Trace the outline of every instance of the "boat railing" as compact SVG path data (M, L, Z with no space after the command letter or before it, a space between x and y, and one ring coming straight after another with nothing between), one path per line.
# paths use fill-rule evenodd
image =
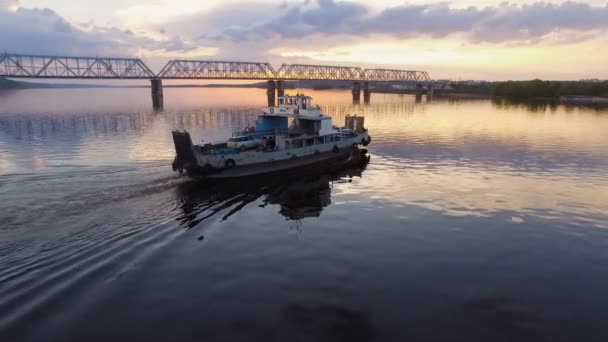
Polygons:
M302 131L296 131L288 129L279 129L275 130L263 132L250 133L250 135L257 135L260 137L272 135L278 135L282 132L288 132L291 136L289 142L284 148L284 150L291 150L309 146L321 145L323 144L332 143L356 136L356 133L352 132L338 132L323 136L324 137L323 142L318 142L319 135L310 135ZM241 152L237 149L227 147L226 143L210 143L196 147L200 148L202 153L206 155L225 155L239 153ZM270 148L266 145L261 145L255 150L258 152L271 152L278 151L277 147Z
M311 135L303 134L299 136L291 138L288 145L286 146L285 150L299 149L299 148L326 144L330 143L334 143L340 141L344 139L352 138L354 135L348 135L338 133L334 133L323 136L323 141L319 142L318 138L321 136L315 135ZM311 141L312 139L312 143L308 143Z
M305 134L305 131L301 129L287 128L283 129L276 129L261 131L247 131L233 132L232 137L244 136L251 136L255 138L267 136L278 135L298 135Z

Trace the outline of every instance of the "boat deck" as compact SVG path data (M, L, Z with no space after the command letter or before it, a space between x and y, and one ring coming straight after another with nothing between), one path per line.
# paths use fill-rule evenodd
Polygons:
M313 167L318 168L320 164L330 164L342 161L346 161L352 152L352 150L343 149L338 153L331 152L305 157L301 157L285 161L285 160L248 166L237 167L230 169L226 169L214 174L208 175L208 178L215 179L222 179L246 177L273 173L285 171L296 168Z

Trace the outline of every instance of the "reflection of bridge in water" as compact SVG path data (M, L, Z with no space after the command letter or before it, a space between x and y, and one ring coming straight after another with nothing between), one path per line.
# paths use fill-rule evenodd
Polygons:
M292 80L333 81L352 81L352 90L353 102L358 103L363 92L364 102L369 103L371 96L370 83L408 83L416 85L416 91L419 96L425 93L429 96L433 95L435 81L431 80L426 71L387 69L363 69L359 67L297 64L283 64L277 71L268 63L231 61L172 60L167 63L157 75L140 59L130 58L80 57L8 54L0 54L0 77L15 78L120 80L150 79L153 105L154 109L162 109L164 100L162 79L177 80L211 79L220 80L267 80L267 94L269 106L274 105L276 96L284 96L284 82Z
M80 140L88 140L98 137L109 137L122 134L133 135L149 134L163 125L168 124L167 129L174 127L192 132L196 136L205 136L207 140L215 138L219 139L230 132L234 127L245 127L254 122L259 114L259 110L252 105L232 106L225 106L197 107L169 113L160 117L151 112L141 111L115 112L111 113L104 110L90 113L65 113L49 115L42 115L25 113L0 115L0 130L5 134L7 146L11 144L17 144L24 139L42 139L46 142L39 148L48 149L64 141L66 136ZM401 116L413 114L416 109L424 110L413 101L377 103L366 106L345 104L330 104L322 106L324 112L333 117L334 122L344 122L344 116L357 112L367 116L372 120L384 119L391 120Z

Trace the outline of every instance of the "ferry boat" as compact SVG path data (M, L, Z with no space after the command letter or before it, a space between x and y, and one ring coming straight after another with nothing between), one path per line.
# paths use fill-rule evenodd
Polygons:
M334 126L331 117L323 113L318 105L313 105L312 98L301 94L293 96L286 95L278 98L278 105L264 108L262 114L258 116L255 126L233 133L232 137L223 142L194 145L188 132L172 131L176 152L176 156L172 166L174 171L182 172L186 171L190 174L201 175L214 179L247 177L286 171L295 169L311 167L316 169L358 162L367 157L365 149L359 149L360 145L366 146L372 141L368 131L364 126L364 116L348 115L345 120L345 126L341 127Z

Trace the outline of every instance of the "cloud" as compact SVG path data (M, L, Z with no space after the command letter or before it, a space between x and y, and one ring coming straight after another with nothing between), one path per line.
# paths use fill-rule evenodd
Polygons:
M406 4L375 11L360 3L330 0L310 0L277 3L254 2L234 3L179 17L132 31L115 27L97 26L92 22L73 25L51 9L18 8L18 0L0 0L0 50L22 53L124 55L137 55L147 51L167 55L196 55L196 51L209 51L208 45L218 49L220 55L230 57L241 56L245 50L249 58L269 58L277 48L321 49L360 41L364 38L373 39L383 36L390 40L429 37L439 39L455 35L464 43L496 43L510 45L538 43L566 44L594 38L603 33L608 26L608 4L603 7L579 2L566 2L558 4L539 2L526 5L501 4L496 6L455 8L446 3L427 5Z
M268 2L261 0L244 0L237 2L218 2L194 13L165 16L158 20L123 22L120 27L98 25L97 17L71 23L54 10L20 7L17 0L0 0L0 52L43 54L115 56L141 56L153 70L162 67L168 59L181 58L265 61L273 63L324 63L389 65L394 68L404 65L425 68L429 66L458 65L463 68L474 62L479 65L501 56L516 56L509 60L511 66L533 65L532 70L546 70L553 75L559 68L578 71L601 69L602 63L588 62L602 55L593 51L605 51L608 28L608 4L586 3L581 0L557 3L537 2L521 5L506 3L488 6L455 7L447 3L417 5L410 3L389 7L368 7L363 1L303 0ZM538 63L535 54L546 49L561 52L553 65L549 68L544 56ZM575 49L572 45L583 42L575 48L580 53L574 62ZM457 60L457 56L466 56L467 63ZM493 62L501 68L507 68L504 63Z
M517 6L504 4L492 11L487 15L483 17L479 24L474 26L471 31L472 39L478 41L497 42L519 40L533 40L560 31L579 31L584 32L599 29L606 29L608 25L608 4L604 7L593 7L589 4L570 2L555 4L540 2L529 5Z
M276 13L276 5L264 3L241 3L239 4L229 4L218 7L210 11L201 11L186 15L181 16L167 22L151 25L147 27L150 31L161 32L162 34L179 35L188 35L196 39L223 40L222 32L232 30L245 30L252 27L260 22L260 18L268 17L269 13Z
M377 13L372 14L370 9L360 4L330 0L318 0L313 7L303 5L304 3L275 7L273 13L280 13L272 19L257 25L244 25L224 29L216 38L237 41L266 39L272 37L294 39L317 34L330 35L385 35L397 38L406 38L424 36L440 38L456 33L464 34L465 38L472 42L482 42L499 43L514 41L527 41L541 38L547 35L564 30L587 31L608 28L608 5L599 7L580 2L566 2L559 4L540 2L524 5L514 5L505 3L492 7L476 7L454 8L446 3L427 5L413 5L409 4L387 8Z
M0 12L0 30L5 33L0 36L0 48L5 51L31 53L45 53L58 52L66 53L71 51L73 46L79 46L80 49L92 49L96 45L94 41L89 39L86 34L80 34L79 30L73 28L72 25L59 16L53 11L49 9L26 9L20 8L13 12L6 11Z
M19 0L0 0L0 12L3 11L13 10L19 6Z
M165 39L154 39L141 34L137 34L130 30L113 27L98 26L91 23L75 26L70 23L51 9L25 8L16 8L12 10L0 10L0 29L3 33L0 37L0 51L16 53L47 54L78 55L135 56L143 51L176 52L187 52L196 50L200 48L199 44L183 40L178 36ZM15 5L17 1L1 1L0 5L6 7Z
M370 9L362 5L354 3L338 2L331 0L318 0L314 6L306 6L311 2L307 1L290 5L286 3L271 8L265 13L279 13L279 16L272 20L256 25L248 25L244 27L232 27L224 30L223 35L228 39L239 41L273 37L286 38L299 38L321 33L327 35L347 33L351 34L357 31L357 27ZM257 21L265 16L257 16Z

